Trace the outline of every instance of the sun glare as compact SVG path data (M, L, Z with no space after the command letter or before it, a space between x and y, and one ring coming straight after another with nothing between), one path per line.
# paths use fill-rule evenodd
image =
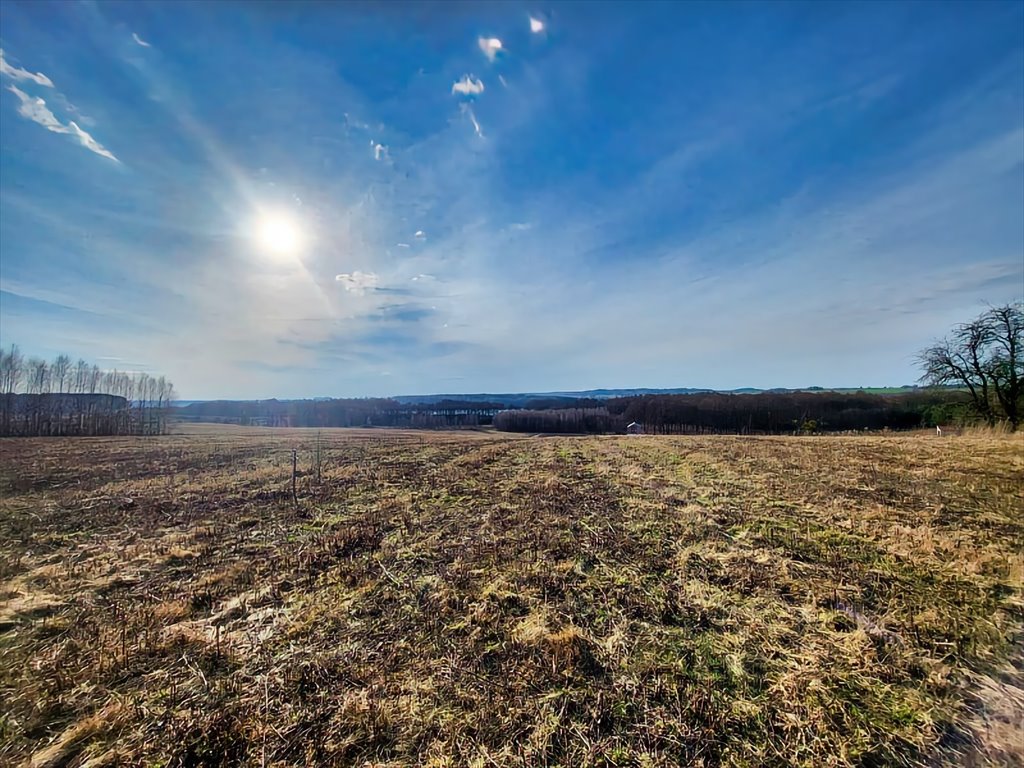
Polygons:
M294 218L285 214L277 213L264 213L257 224L256 239L260 246L269 253L280 256L295 255L301 250L304 240L300 226Z

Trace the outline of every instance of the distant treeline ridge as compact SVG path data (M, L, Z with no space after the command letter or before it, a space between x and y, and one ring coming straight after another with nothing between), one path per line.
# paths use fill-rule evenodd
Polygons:
M630 424L637 424L636 430L651 434L776 434L888 429L910 429L955 421L965 405L965 396L955 391L945 390L936 392L920 391L912 394L890 395L797 392L793 393L663 395L617 398L606 401L601 408L564 408L548 410L508 410L496 415L494 425L498 430L523 432L584 433L624 433Z
M392 399L379 398L349 399L230 401L213 401L193 403L175 410L177 417L186 421L217 422L256 426L293 427L355 427L378 426L414 428L445 428L474 427L491 424L493 417L504 407L502 403L446 401L425 405L404 404Z
M527 408L507 407L505 403L447 400L435 403L402 403L392 399L340 399L284 401L214 401L190 404L175 411L184 420L222 422L256 426L341 427L467 428L492 424L502 431L566 433L622 433L632 421L641 424L644 432L663 434L711 433L754 433L767 434L874 429L909 429L954 421L964 406L964 395L954 390L917 391L910 394L890 395L795 392L797 393L650 395L603 400L593 399L544 398L530 401Z

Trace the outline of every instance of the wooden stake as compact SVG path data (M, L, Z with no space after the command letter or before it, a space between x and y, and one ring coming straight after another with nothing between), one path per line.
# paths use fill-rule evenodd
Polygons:
M298 506L296 485L297 467L297 449L293 449L292 454L293 463L292 470L292 488L293 502L296 507Z

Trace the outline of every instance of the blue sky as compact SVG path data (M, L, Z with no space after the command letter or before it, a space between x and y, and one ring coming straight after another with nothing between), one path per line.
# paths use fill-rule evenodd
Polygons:
M47 357L63 350L109 367L166 373L184 398L354 396L428 392L532 391L614 387L867 386L912 383L916 350L985 307L1024 296L1024 3L599 4L409 3L17 3L0 3L0 341ZM299 242L274 250L263 235L268 221L286 221Z

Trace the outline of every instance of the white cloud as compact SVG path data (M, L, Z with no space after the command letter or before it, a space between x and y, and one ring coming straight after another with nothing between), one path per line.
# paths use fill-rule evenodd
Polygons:
M132 35L133 40L140 46L148 48L152 47L151 44L142 39L137 33L133 32Z
M60 122L46 105L46 101L38 97L32 97L12 84L8 89L16 95L20 101L18 112L21 116L47 128L48 130L59 133L66 133L65 126Z
M485 88L482 81L466 74L460 80L453 84L452 89L452 94L477 95L483 92Z
M425 232L421 230L417 230L414 235L415 238L419 240L425 240L427 236Z
M24 69L10 64L5 60L3 50L0 48L0 74L19 81L32 81L39 85L52 88L54 84L48 77L41 73L32 73Z
M378 275L374 273L365 273L357 270L352 273L343 273L336 275L335 280L342 283L346 291L359 295L364 295L367 291L376 289L379 283Z
M531 32L535 34L542 32L545 28L545 25L543 21L537 18L531 16L529 19Z
M371 140L371 144L374 149L374 156L375 160L388 159L388 147L379 143L376 143Z
M70 135L77 139L82 146L99 155L107 158L116 162L120 162L117 157L98 142L87 132L81 128L72 120L66 126L58 120L42 98L31 96L12 85L7 88L16 95L20 101L18 108L19 115L36 123L55 133Z
M120 162L117 157L98 142L88 133L79 127L74 121L70 121L68 125L69 130L67 132L79 140L82 146L99 155L107 158L116 162Z
M462 104L463 112L467 114L473 126L478 137L483 138L484 136L480 125L471 107L467 104Z
M408 243L400 242L398 244L397 242L397 247L401 248L405 248L407 249L411 247Z
M489 61L493 62L503 47L501 40L497 38L489 38L479 37L478 44L481 50Z

